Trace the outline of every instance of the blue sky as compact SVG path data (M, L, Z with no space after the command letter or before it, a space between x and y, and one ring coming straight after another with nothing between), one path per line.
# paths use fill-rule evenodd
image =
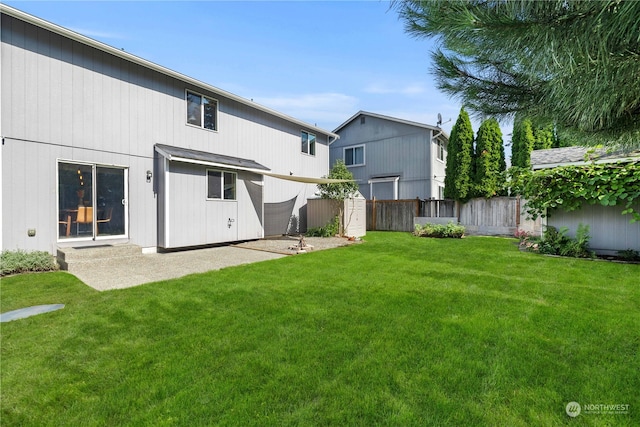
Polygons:
M364 1L101 1L2 1L6 4L166 67L328 130L333 130L357 112L363 110L433 125L437 123L437 114L441 113L445 122L442 127L449 133L462 104L437 91L430 70L430 53L433 41L408 37L396 12L389 8L389 1ZM509 124L502 132L512 132ZM475 132L480 123L473 121Z

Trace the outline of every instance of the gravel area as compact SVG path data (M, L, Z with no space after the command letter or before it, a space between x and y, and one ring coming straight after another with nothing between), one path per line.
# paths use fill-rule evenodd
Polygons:
M299 247L300 241L300 236L278 236L259 240L246 242L234 245L236 247L270 252L287 255L302 253ZM338 237L304 237L304 241L307 247L303 252L309 252L319 250L329 249L361 242L360 240L352 241L346 238Z

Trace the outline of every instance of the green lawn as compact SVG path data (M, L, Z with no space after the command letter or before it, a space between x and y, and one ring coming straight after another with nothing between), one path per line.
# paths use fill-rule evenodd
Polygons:
M451 240L418 238L406 233L369 233L364 244L306 254L121 290L98 293L64 272L21 275L3 279L0 286L1 312L36 304L66 303L65 309L1 325L1 425L6 426L146 426L270 425L401 426L448 425L465 426L640 425L640 265L547 257L518 251L515 239L471 237ZM564 409L571 400L585 404L629 404L627 414L583 414L570 419Z

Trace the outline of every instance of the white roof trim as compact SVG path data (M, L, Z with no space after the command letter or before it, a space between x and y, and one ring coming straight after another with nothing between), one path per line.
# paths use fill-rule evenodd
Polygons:
M258 169L239 166L215 162L172 155L158 148L157 149L160 154L168 160L173 161L208 166L218 168L236 170L249 172L260 175L273 177L279 179L311 184L323 184L336 183L351 182L354 180L307 177L291 175L285 175L273 173L262 169Z
M239 96L203 82L134 55L85 36L63 27L26 13L4 4L0 3L0 12L47 30L128 61L158 72L222 96L248 106L293 123L305 128L327 136L334 139L339 139L338 135L269 108L253 102Z
M418 127L434 131L439 131L442 133L436 136L444 136L448 141L448 135L439 127L426 124L384 115L361 110L336 128L333 132L337 133L344 127L361 115L368 116L384 120L386 120L404 124Z
M391 182L397 182L400 178L400 176L390 176L392 177L387 177L373 178L369 179L368 182L370 184L374 183Z

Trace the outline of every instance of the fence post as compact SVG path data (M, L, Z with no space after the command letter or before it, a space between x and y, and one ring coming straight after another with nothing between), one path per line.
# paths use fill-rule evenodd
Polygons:
M376 219L377 215L376 208L376 200L375 195L372 200L372 230L375 231L376 229Z
M516 198L516 229L519 229L520 227L521 218L520 205L520 198L519 194Z

